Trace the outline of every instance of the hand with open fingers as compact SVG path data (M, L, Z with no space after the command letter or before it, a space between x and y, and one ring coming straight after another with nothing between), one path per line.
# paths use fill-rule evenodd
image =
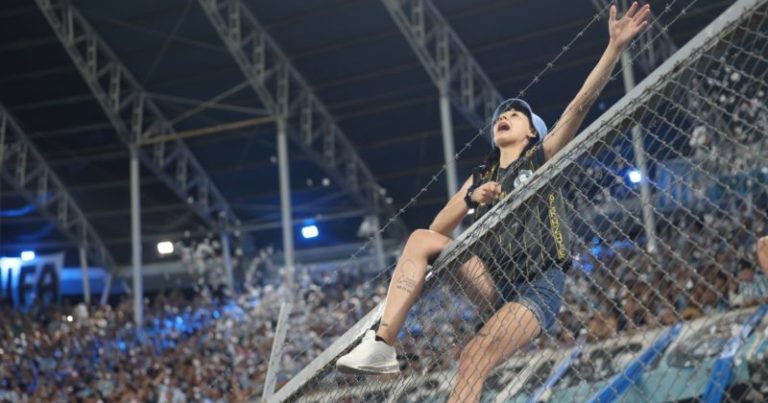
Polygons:
M645 4L641 8L637 2L633 2L631 6L621 18L617 20L617 9L615 4L610 6L609 30L610 40L611 44L621 50L623 50L631 40L639 34L642 30L646 28L649 23L647 19L650 14L650 4Z
M484 205L492 203L499 199L502 192L500 184L496 182L491 181L484 184L475 189L472 194L471 199L475 202L479 204Z

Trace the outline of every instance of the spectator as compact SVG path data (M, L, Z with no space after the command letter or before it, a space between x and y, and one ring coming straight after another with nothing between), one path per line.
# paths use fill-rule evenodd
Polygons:
M765 237L760 238L757 244L757 256L759 265L765 275L768 275L768 236L763 236Z
M607 339L615 335L618 331L618 318L619 314L617 308L613 307L603 314L598 313L590 319L587 325L587 340L593 342Z
M278 311L288 291L262 278L236 299L214 292L219 283L207 281L206 266L220 264L215 241L211 241L186 255L193 272L206 279L195 285L201 294L186 297L177 291L158 295L146 302L144 338L137 337L132 323L131 300L104 307L51 307L25 314L0 306L0 400L21 401L113 400L136 401L197 401L240 400L262 392ZM529 349L570 344L582 336L592 342L630 331L669 325L738 306L746 306L766 297L768 280L752 264L738 263L749 253L750 233L766 233L766 214L724 199L722 207L702 214L687 209L661 216L658 232L663 249L653 258L638 247L643 242L635 238L581 246L578 264L566 283L564 302L553 338L543 338ZM290 321L290 328L277 387L307 364L377 304L386 293L383 278L371 280L356 266L338 271L302 271L301 286ZM404 373L450 369L455 363L457 345L468 336L480 317L466 301L456 295L441 293L439 287L414 307L417 316L431 319L422 323L409 322L400 337L405 347ZM765 267L768 262L768 239L757 242L758 261ZM252 267L271 267L270 253L260 255ZM206 260L202 265L194 259Z
M748 269L744 269L739 272L738 279L738 293L735 299L735 305L746 307L755 305L764 302L768 300L768 280L762 272L758 272Z

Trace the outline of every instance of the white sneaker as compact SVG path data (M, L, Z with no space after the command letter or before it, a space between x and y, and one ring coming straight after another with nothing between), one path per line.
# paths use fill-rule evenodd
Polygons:
M399 373L399 364L396 358L396 353L393 347L384 342L375 340L375 330L370 330L365 333L361 343L348 353L337 360L336 366L339 371L344 373L360 375L371 375Z

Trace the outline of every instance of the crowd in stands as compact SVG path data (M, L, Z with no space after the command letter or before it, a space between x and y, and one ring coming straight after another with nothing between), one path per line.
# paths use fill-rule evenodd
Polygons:
M768 300L768 278L756 263L755 247L758 235L768 231L768 221L765 213L749 215L735 205L727 217L710 214L704 214L696 219L691 214L679 214L671 216L659 235L663 241L658 254L650 255L637 248L622 246L592 248L596 253L586 254L582 265L591 266L590 272L579 270L572 275L565 296L566 309L561 313L557 335L560 341L568 341L583 334L591 341L607 339L620 333L670 325L681 320L692 320L737 308L751 306Z
M175 291L145 299L146 325L139 334L134 327L131 300L113 305L35 308L25 313L3 306L0 315L0 382L0 399L12 401L104 401L108 400L177 402L192 401L239 401L262 392L280 303L287 298L287 290L276 285L254 287L236 298L218 297L210 292L184 294ZM663 248L655 255L647 254L630 242L594 242L583 250L568 278L564 305L551 336L543 337L531 348L561 346L579 339L596 342L624 333L632 333L768 301L768 279L757 267L754 251L755 234L768 233L768 221L764 212L744 209L742 205L732 202L725 211L697 215L687 212L666 216L659 225ZM303 270L298 282L300 289L295 301L278 378L278 387L301 369L386 296L386 275L373 281L349 272L313 276ZM463 344L473 334L480 319L474 307L447 286L427 294L415 308L400 338L401 363L405 373L452 368Z
M210 252L218 246L210 240L204 240L181 252L193 277L193 289L183 292L176 290L149 296L144 301L145 325L139 333L134 325L132 299L128 295L116 303L104 305L35 306L25 312L9 306L0 307L0 401L20 402L47 401L54 402L145 401L177 403L191 401L213 402L240 401L262 394L280 303L288 298L287 290L276 285L248 286L235 299L221 292L221 281L208 282L209 275L193 275L217 264L222 256ZM300 296L290 319L291 330L282 365L287 373L294 373L306 364L306 356L315 355L375 305L378 299L369 296L383 293L381 289L360 286L361 278L350 275L334 276L333 281L321 278L314 281L304 271ZM245 272L247 281L259 282L251 271L263 270L270 253L262 251ZM344 300L343 306L330 305L330 300Z
M722 204L705 214L684 210L658 218L659 252L654 254L646 253L639 244L625 240L610 242L602 240L585 245L567 279L563 305L554 328L548 336L539 338L531 348L570 346L577 338L590 342L598 342L622 334L630 334L712 315L768 301L768 279L758 265L755 252L756 234L768 233L768 211L744 208L743 198L735 201L721 200ZM451 369L463 346L481 322L478 312L454 290L444 287L427 294L414 307L399 340L402 368L406 373L415 372L423 373L438 369ZM308 313L318 312L312 323L325 322L325 326L314 326L311 334L341 334L369 309L375 306L387 292L382 283L377 289L368 288L361 294L345 291L330 300L343 301L338 311L328 312L326 303L314 302ZM333 339L304 343L296 351L308 352L307 358L316 357ZM313 302L335 293L324 293L325 287L317 287L311 293Z
M130 299L115 305L35 308L24 313L4 306L0 317L2 341L0 349L0 391L0 400L5 401L93 402L102 401L151 401L166 402L243 400L258 381L263 371L259 366L271 342L263 328L269 324L258 320L242 321L243 317L258 317L236 305L185 297L176 291L165 295L159 295L146 302L145 311L146 325L139 333L133 324L133 311Z
M240 401L262 393L280 304L290 296L294 303L277 386L289 379L386 297L387 275L371 280L350 270L318 277L301 270L298 292L290 292L278 284L269 284L259 273L270 257L262 252L246 272L243 293L235 298L223 292L219 245L211 239L194 248L182 248L182 257L196 278L192 295L174 291L145 298L145 325L140 331L134 326L131 298L109 305L35 307L27 313L2 305L0 314L0 401L118 401L201 402ZM581 339L594 342L768 301L768 280L756 263L754 247L757 235L768 233L768 212L756 208L743 198L738 198L662 216L658 228L660 250L655 254L644 253L642 243L601 239L580 248L574 270L569 271L563 306L551 336L539 338L533 347L560 346ZM744 152L745 144L755 150L768 150L768 117L764 87L732 91L741 81L740 75L723 62L708 78L694 81L688 108L703 120L717 124L693 124L689 144L692 158L705 170L727 174L759 169L766 156ZM452 368L462 347L481 321L473 307L455 292L440 289L427 294L415 307L399 339L403 370L407 373ZM581 194L581 201L594 205L615 197L610 188L627 188L623 171L631 167L627 164L609 172L597 165L585 168L585 177L605 191L599 194Z

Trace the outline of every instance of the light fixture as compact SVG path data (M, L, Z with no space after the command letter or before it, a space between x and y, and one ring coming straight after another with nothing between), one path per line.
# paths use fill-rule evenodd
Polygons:
M157 249L159 254L164 255L172 254L174 251L174 246L172 242L168 241L162 241L157 244Z
M319 231L316 225L308 225L303 227L301 231L302 235L305 239L309 239L317 237L319 235Z
M21 260L23 261L27 261L34 260L36 256L34 251L23 251L21 254Z

